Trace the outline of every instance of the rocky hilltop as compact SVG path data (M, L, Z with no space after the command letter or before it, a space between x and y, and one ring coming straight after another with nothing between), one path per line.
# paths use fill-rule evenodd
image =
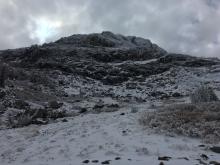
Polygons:
M219 68L220 60L212 58L200 58L187 55L169 53L149 40L133 36L125 36L108 32L102 32L101 34L73 35L69 37L65 37L51 43L44 44L40 46L35 45L30 47L11 50L5 50L0 52L1 69L0 71L1 83L2 88L0 93L1 105L1 115L9 110L21 109L19 110L29 109L32 104L36 106L43 112L55 109L63 108L72 107L74 113L77 112L94 110L94 106L81 104L79 103L87 101L92 104L98 104L97 100L104 97L109 97L117 101L128 102L132 101L141 102L145 102L156 99L163 99L187 96L196 87L204 83L209 84L215 88L218 88L219 82L214 75L219 73ZM61 117L64 115L56 114L54 118ZM41 115L37 117L44 118L47 114ZM114 107L119 105L108 105Z

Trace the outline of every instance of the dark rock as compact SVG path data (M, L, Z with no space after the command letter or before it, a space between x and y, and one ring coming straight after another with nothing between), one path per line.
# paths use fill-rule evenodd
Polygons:
M212 147L210 147L210 150L216 153L220 153L220 147L216 146Z
M164 156L162 157L158 157L158 160L169 161L171 158L172 157Z
M110 160L106 160L106 161L101 162L101 164L110 164Z
M124 113L119 114L122 115L122 116L126 114Z
M159 165L164 165L164 163L162 162L160 162Z
M121 158L120 157L116 157L115 160L120 160Z
M126 131L122 131L123 134L126 134L128 132Z
M88 160L85 160L81 163L87 164L91 161Z
M94 163L98 163L100 161L98 160L93 160L90 162Z
M208 160L209 158L207 155L203 154L199 156L204 160Z

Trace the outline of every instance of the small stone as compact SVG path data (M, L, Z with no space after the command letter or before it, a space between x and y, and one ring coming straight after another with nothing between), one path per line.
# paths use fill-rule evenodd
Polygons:
M62 122L68 122L68 120L67 119L63 119Z
M88 160L84 160L82 163L88 164L90 161Z
M121 158L120 157L116 157L115 160L120 160Z
M209 158L207 155L203 154L199 156L204 160L208 160Z
M121 113L120 115L125 115L125 113Z
M160 162L159 165L164 165L164 163L162 162Z
M101 164L110 164L110 160L106 160L106 161L101 162Z
M100 161L98 160L92 160L92 163L98 163Z

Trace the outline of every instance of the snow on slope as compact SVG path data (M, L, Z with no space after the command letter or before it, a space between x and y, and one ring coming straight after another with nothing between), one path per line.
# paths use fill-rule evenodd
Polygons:
M134 165L159 164L158 156L169 156L173 158L164 164L175 165L199 164L197 159L203 159L199 156L204 153L211 159L207 161L220 161L220 156L199 146L202 143L197 139L192 139L184 137L176 137L159 135L152 133L148 130L144 130L137 122L142 112L132 113L128 107L124 107L119 111L110 113L94 114L88 114L71 118L67 118L68 122L59 122L42 126L34 126L34 125L18 129L2 130L0 132L0 144L1 148L0 153L0 165L21 165L25 164L30 165L80 165L85 160L89 160L89 164L100 164L104 161L109 160L110 164L115 165ZM98 163L92 163L91 160L98 160ZM120 160L115 160L116 157L120 157Z

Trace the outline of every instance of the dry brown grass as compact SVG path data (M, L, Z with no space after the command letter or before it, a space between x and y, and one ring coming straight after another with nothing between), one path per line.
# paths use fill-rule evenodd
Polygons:
M208 86L202 86L200 87L191 94L190 98L192 103L201 103L215 101L219 101L218 97L217 96L212 88Z
M154 112L145 112L138 121L145 126L161 132L171 132L192 137L198 137L203 139L207 142L212 143L220 141L220 102L208 102L210 103L190 104L183 104L168 106Z

